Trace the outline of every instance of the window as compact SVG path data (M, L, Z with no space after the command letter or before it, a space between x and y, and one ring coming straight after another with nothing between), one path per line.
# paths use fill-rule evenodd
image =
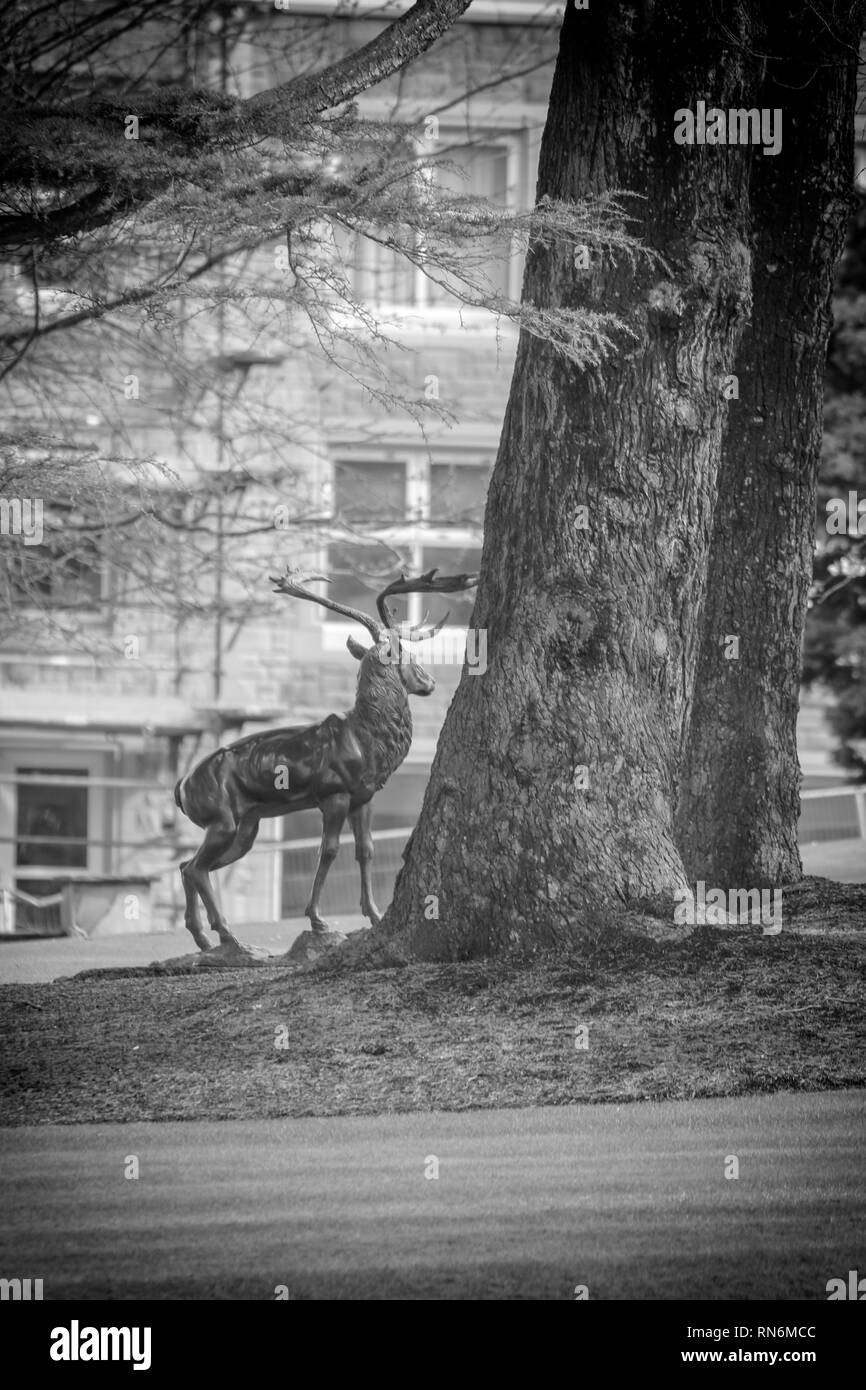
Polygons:
M56 608L91 610L99 608L103 587L103 567L97 546L90 540L79 541L73 551L56 540L45 539L39 546L4 547L3 562L12 601L21 606L42 607L47 600Z
M516 190L509 186L509 148L504 144L471 144L447 148L436 168L437 183L443 189L457 194L480 196L500 206L517 203Z
M508 146L479 144L446 149L436 166L434 176L438 187L459 197L476 196L502 207L521 205L518 191L510 180L510 152ZM497 246L488 240L480 246L466 247L474 252L474 259L483 261L483 272L488 288L505 296L511 294L510 263L511 246L507 243ZM448 286L460 283L453 277L436 271L436 281L426 279L422 291L425 301L430 304L447 304L451 299Z
M404 520L406 513L406 468L404 463L363 463L337 462L334 472L334 506L337 516L349 523L368 522L391 524Z
M329 564L328 573L331 581L326 590L328 598L377 617L375 599L378 593L400 575L401 564L395 559L391 547L346 544L342 545L333 544L329 549ZM408 615L408 601L403 598L394 598L388 602L398 621L405 621ZM346 619L341 615L324 610L327 620L345 623Z
M435 464L430 467L430 518L432 522L460 523L480 526L483 522L489 476L489 469L451 463Z
M18 867L48 866L55 868L87 868L88 803L88 786L59 786L25 782L19 784L17 790L16 861ZM54 777L58 770L20 767L15 770L19 777ZM77 769L63 772L64 777L87 777L87 771Z
M333 511L337 520L354 525L365 524L391 528L400 526L408 520L416 521L427 520L433 524L478 527L482 526L492 462L430 462L424 457L387 463L338 461L335 465L333 489L326 486L326 495L333 498Z
M0 847L0 889L7 890L0 910L5 914L6 930L58 933L61 929L60 892L64 882L111 871L110 847L106 843L107 796L101 787L109 754L80 747L78 735L68 730L62 741L52 736L24 747L17 744L0 749L0 815L7 830ZM93 743L91 735L83 735L84 742ZM33 900L49 900L42 906Z
M330 538L324 565L332 581L328 588L328 596L343 604L373 614L375 597L403 569L415 575L437 567L444 575L477 571L480 561L481 535L491 460L437 460L412 452L397 463L341 461L335 466L335 524L350 523L364 534ZM397 621L419 622L426 609L435 622L450 609L452 625L465 625L471 612L473 594L441 596L416 594L388 601ZM331 623L346 623L340 614L327 614Z
M334 234L334 241L339 253L341 269L358 299L379 304L410 304L414 302L416 269L412 262L399 252L370 237L338 227ZM387 232L382 232L383 239L387 237Z
M411 260L386 244L392 239L406 245L406 239L395 226L369 226L365 231L355 230L333 220L319 238L324 245L331 241L335 269L346 281L357 299L378 304L410 304L414 302L416 269ZM409 169L404 165L400 195L411 206L417 187L413 170L414 147L407 139L404 154ZM373 169L384 155L372 146L367 146L363 156Z
M500 207L525 208L533 202L535 169L529 167L537 156L537 147L529 152L530 131L520 129L492 139L467 142L465 129L450 134L443 128L434 148L426 155L417 175L419 190L425 180L458 197L481 197ZM390 235L388 228L372 229L368 236L333 223L331 230L338 266L359 298L375 304L414 307L444 307L454 302L451 290L460 281L441 270L432 270L433 280L403 255L382 244ZM516 254L509 237L500 244L474 244L475 268L480 271L485 291L515 298L519 295L523 259ZM423 238L417 234L413 249L423 261ZM406 195L412 198L411 185Z
M420 561L422 572L436 567L444 575L452 575L478 572L482 552L479 544L449 546L424 546ZM422 595L424 608L429 611L431 622L438 622L450 611L449 627L467 627L475 599L475 590L454 593Z

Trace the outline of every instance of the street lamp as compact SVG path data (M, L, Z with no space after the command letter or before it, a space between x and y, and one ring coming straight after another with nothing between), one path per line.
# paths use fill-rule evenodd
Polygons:
M217 705L221 697L222 681L224 538L223 479L225 472L225 400L221 390L218 395L217 436L217 471L219 478L216 512L215 585L215 612L212 686L214 701ZM231 406L236 402L253 367L277 368L285 362L285 354L264 353L253 350L240 350L234 352L222 353L210 358L208 364L215 371L227 375L238 372L237 384L229 400Z

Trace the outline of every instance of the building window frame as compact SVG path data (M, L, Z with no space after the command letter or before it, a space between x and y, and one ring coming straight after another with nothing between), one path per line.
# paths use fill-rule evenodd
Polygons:
M508 194L505 205L511 209L530 208L534 201L541 132L527 122L502 127L484 122L469 129L444 117L436 140L418 141L419 161L438 158L447 164L449 149L455 152L475 146L504 148L507 158L505 183ZM485 318L491 313L487 308L462 305L457 297L438 298L433 283L422 267L404 260L411 289L411 298L396 299L378 291L379 284L391 285L393 277L376 273L369 265L360 263L347 267L347 279L358 299L372 307L378 314L398 322L423 314L425 323L444 325L452 322L456 313L474 323L476 317ZM523 261L513 240L508 251L503 292L510 301L519 302L522 287ZM419 164L418 180L431 179L433 172ZM358 231L355 245L363 248L364 234ZM467 181L466 194L473 192Z
M453 523L430 515L432 466L436 464L481 469L492 472L492 458L489 449L430 450L407 447L359 451L342 449L334 450L330 484L326 481L324 492L329 501L328 517L333 523L323 535L319 563L324 573L328 573L332 548L344 549L353 545L397 547L407 555L407 566L414 574L429 568L424 559L425 551L437 549L481 549L483 524ZM352 528L340 524L334 475L341 462L359 466L384 461L405 466L405 518L391 524ZM342 618L323 611L319 620L323 652L336 651L344 647L347 636L355 632L357 625ZM421 622L425 607L423 594L407 595L406 619L413 623Z

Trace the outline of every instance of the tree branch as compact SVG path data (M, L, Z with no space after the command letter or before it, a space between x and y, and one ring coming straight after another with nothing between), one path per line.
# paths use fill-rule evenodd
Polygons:
M30 212L0 216L0 246L12 249L74 235L107 225L139 204L149 200L165 187L164 180L149 180L135 189L112 190L101 184L73 203L36 213Z
M472 0L417 0L412 7L367 44L324 69L257 94L245 101L243 106L255 129L262 135L288 135L299 123L349 100L397 72L425 51L467 11Z
M432 45L469 7L471 0L416 0L414 6L368 43L318 73L306 74L239 102L203 91L161 91L153 106L139 101L140 114L152 131L160 130L184 141L187 150L198 145L205 149L241 137L290 139L304 125L321 113L348 101L406 66ZM169 186L170 177L150 174L139 181L125 181L121 190L110 185L110 170L92 171L98 185L69 205L40 212L31 211L0 217L0 246L16 248L92 231L147 203ZM62 109L30 107L27 113L29 129L38 118L53 120L64 116L79 122L95 121L99 129L96 149L104 135L104 123L113 104L96 99L88 103L74 103ZM14 110L6 109L5 124L10 143L6 161L6 177L22 177L26 167L28 177L56 183L57 171L39 170L32 145L16 149ZM190 107L191 98L197 98L197 110ZM120 102L117 113L127 108Z
M197 267L172 285L172 280L186 256L172 269L171 275L144 286L132 288L107 301L93 303L86 308L52 319L37 329L9 333L0 335L0 347L13 347L25 340L28 345L36 337L43 338L54 333L75 327L85 322L101 318L119 308L130 307L145 303L156 294L170 287L175 290L191 283L217 265L247 250L253 250L262 243L260 239L246 241L221 250L208 257Z

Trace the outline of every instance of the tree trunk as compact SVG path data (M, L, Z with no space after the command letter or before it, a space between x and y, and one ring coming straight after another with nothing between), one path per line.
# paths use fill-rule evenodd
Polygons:
M740 398L730 400L713 535L701 648L683 763L683 781L678 810L679 842L689 877L723 889L782 885L802 876L797 839L800 779L796 742L801 647L812 564L822 424L822 398L833 276L853 201L853 129L858 47L863 25L863 4L834 13L832 27L813 8L795 4L771 14L772 30L761 47L770 54L759 105L783 110L782 149L775 157L753 154L750 195L753 233L753 313L736 362Z
M523 299L543 307L614 308L631 331L599 369L578 370L544 341L522 334L486 513L484 551L472 625L487 631L488 671L463 677L444 725L423 807L383 929L419 958L459 957L560 941L589 927L599 909L631 900L667 901L686 882L673 831L673 799L684 717L695 660L695 612L703 594L724 411L718 383L731 368L748 307L747 161L742 149L675 144L674 113L709 97L722 108L741 107L753 86L749 6L704 7L682 0L667 4L647 33L623 1L566 12L541 154L538 194L560 199L624 188L646 195L630 203L637 234L665 257L667 267L595 256L587 273L560 247L535 245L528 259Z

